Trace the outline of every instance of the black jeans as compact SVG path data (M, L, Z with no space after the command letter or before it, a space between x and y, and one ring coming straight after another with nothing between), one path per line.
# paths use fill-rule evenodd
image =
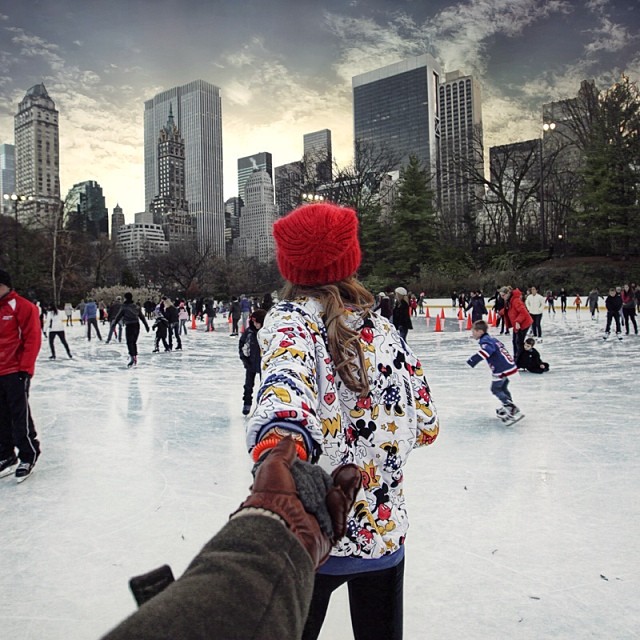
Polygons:
M386 640L403 640L403 591L404 559L393 568L370 572L344 575L330 575L316 574L313 593L308 616L302 636L302 640L315 640L319 635L326 613L332 592L343 584L347 582L352 627L355 640L370 640L378 638Z
M21 462L33 463L40 454L40 446L31 413L28 400L30 385L30 378L21 380L17 372L0 376L0 459L9 458L16 454L14 449L18 448L18 456Z
M175 323L170 323L168 330L168 338L169 348L173 350L173 338L175 335L176 343L176 348L181 350L182 346L179 329L179 322Z
M629 329L630 321L633 326L636 334L638 333L638 329L635 317L636 313L634 308L624 308L623 306L622 312L623 310L623 315L626 332L626 334L629 334Z
M250 406L252 405L253 397L253 392L255 380L257 373L247 368L245 371L245 381L243 391L243 404Z
M621 329L620 316L619 312L615 312L607 311L607 317L605 333L609 333L610 332L612 320L616 321L615 322L616 328L616 333L621 333Z
M542 336L541 326L542 314L531 314L533 322L532 329L532 336L541 338Z
M87 335L89 342L91 339L91 328L94 327L97 336L100 341L102 338L99 330L98 325L96 318L87 318Z
M131 357L137 357L137 341L139 336L140 330L140 325L137 321L136 323L126 324L125 327L125 333L128 352Z
M524 329L516 330L514 327L512 330L513 335L512 339L513 343L513 347L514 355L513 353L514 362L517 364L521 354L524 350L524 343L526 336L528 332L528 328Z
M66 339L64 331L49 331L49 344L52 356L55 358L56 356L54 344L54 340L57 335L66 350L68 356L71 357L71 353Z

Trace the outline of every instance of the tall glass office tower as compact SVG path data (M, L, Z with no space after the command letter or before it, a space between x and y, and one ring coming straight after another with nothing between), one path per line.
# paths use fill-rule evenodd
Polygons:
M437 166L437 155L439 131L439 112L438 89L442 72L439 64L429 53L352 77L354 105L354 130L357 154L358 144L371 145L378 150L386 149L399 159L396 169L406 164L410 155L416 155L430 174L435 174Z
M144 122L145 184L145 205L147 209L158 192L159 178L157 147L158 133L167 122L171 105L173 109L174 121L184 140L185 148L185 189L190 213L195 215L198 241L201 251L210 245L216 255L225 256L224 227L222 133L221 97L219 88L202 80L196 80L185 85L166 90L145 102Z

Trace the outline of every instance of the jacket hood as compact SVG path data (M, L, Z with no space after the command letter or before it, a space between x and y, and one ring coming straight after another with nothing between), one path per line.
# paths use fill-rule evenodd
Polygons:
M511 292L511 297L513 297L522 298L522 293L518 288L514 288Z

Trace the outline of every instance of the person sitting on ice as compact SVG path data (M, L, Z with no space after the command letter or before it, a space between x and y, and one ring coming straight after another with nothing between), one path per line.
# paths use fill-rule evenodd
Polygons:
M528 371L532 373L542 374L549 371L549 364L545 362L542 362L540 354L535 347L535 340L532 338L527 338L524 343L524 349L519 359L518 364L519 369Z

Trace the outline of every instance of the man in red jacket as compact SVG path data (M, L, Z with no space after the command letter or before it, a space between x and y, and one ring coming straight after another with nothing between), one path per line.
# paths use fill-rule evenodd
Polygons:
M41 331L38 310L36 306L13 291L10 274L0 268L0 478L14 473L19 484L30 476L40 452L40 446L31 414L28 399L31 378L34 374L35 362L41 346Z
M529 328L532 324L533 320L524 303L520 289L504 286L498 291L505 303L505 307L500 311L500 315L503 315L506 329L512 328L513 338L513 355L515 363L519 366L518 362L520 357L524 350L524 341Z

